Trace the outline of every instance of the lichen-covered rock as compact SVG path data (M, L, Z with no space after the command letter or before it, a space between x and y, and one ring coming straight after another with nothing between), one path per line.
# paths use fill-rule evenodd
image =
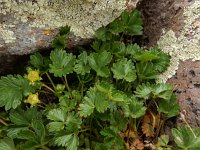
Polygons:
M165 82L175 74L177 69L179 65L179 61L184 61L190 59L193 61L198 60L200 60L200 1L198 0L193 0L189 2L191 3L185 3L185 7L183 15L184 15L184 25L182 29L177 33L177 32L172 30L166 31L164 31L163 36L159 39L158 44L159 47L165 52L170 54L171 56L171 62L170 66L166 72L160 76L160 80L161 82Z
M103 25L106 25L120 15L122 11L126 8L126 0L0 0L0 54L2 53L15 54L19 55L28 54L37 50L37 48L43 48L48 47L50 42L54 36L58 33L58 28L66 25L70 26L73 33L75 37L86 38L92 38L96 29L97 29Z

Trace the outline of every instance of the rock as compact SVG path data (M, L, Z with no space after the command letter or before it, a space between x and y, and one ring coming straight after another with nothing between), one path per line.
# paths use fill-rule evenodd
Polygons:
M4 66L5 61L9 62L13 59L15 60L16 57L11 58L10 55L21 55L33 53L39 49L48 49L52 40L58 33L58 29L59 27L67 25L71 27L72 33L70 37L70 46L81 44L88 41L88 39L93 38L95 30L104 25L104 26L119 16L126 8L126 0L0 0L0 65ZM5 58L9 58L9 61L5 60ZM0 73L1 74L1 70L5 70L1 68Z
M110 1L106 0L96 0L92 1L84 0L58 0L54 1L50 0L42 0L38 1L34 0L4 0L0 2L0 47L1 53L6 53L19 55L28 54L35 51L39 48L44 48L48 47L51 40L58 32L59 27L67 25L71 27L72 32L76 37L85 38L92 38L94 34L95 30L104 25L106 25L120 15L125 8L126 0L114 0Z
M200 61L196 61L194 62L190 60L186 60L188 61L182 61L180 62L178 70L176 71L176 75L175 75L170 79L167 81L170 83L174 86L174 92L176 93L177 97L178 100L181 107L181 111L185 116L186 121L193 127L200 127L200 96L199 98L200 92ZM180 117L178 120L179 124L182 120Z

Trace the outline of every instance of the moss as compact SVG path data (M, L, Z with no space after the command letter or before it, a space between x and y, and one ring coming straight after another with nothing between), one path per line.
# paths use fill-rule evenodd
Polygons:
M176 37L174 32L171 30L167 32L162 36L158 42L158 46L165 52L170 54L171 56L171 62L170 66L167 71L162 74L159 78L159 82L165 82L174 75L177 69L178 69L179 61L182 61L190 59L194 61L196 60L200 60L200 9L200 1L198 0L197 0L191 4L186 8L185 7L184 14L185 19L184 21L185 25L180 34L180 36Z
M14 0L4 0L0 2L0 14L14 14L15 19L16 19L13 23L21 21L22 22L27 22L31 27L44 28L50 28L54 29L66 25L66 24L70 26L75 35L84 38L91 38L94 34L95 30L102 26L102 25L106 25L120 15L125 8L126 0L63 0L40 0L36 2L33 2L29 0L21 2L18 0L12 1Z

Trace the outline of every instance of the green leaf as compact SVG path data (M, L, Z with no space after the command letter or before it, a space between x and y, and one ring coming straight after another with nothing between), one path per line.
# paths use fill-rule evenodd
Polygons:
M128 55L129 57L129 55L133 58L136 56L141 55L144 50L144 49L139 46L140 45L134 44L129 44L126 46L126 50L124 51L126 51L126 55Z
M0 139L0 150L17 150L14 143L12 139L8 138L3 138L5 139Z
M53 121L57 121L64 122L66 118L67 115L66 112L61 109L57 108L58 109L53 109L48 112L47 117L49 119Z
M47 118L53 121L54 122L51 122L47 125L50 132L58 131L63 130L64 126L67 131L73 132L79 129L81 124L82 123L80 118L79 118L78 114L76 114L73 112L66 112L66 111L59 108L55 109L50 110L48 114L47 113Z
M166 147L168 145L169 139L169 135L161 135L158 139L157 146L159 147L163 147L161 146Z
M133 62L130 60L126 60L128 59L124 58L119 60L115 63L114 63L112 68L111 69L114 75L114 78L118 79L122 79L127 81L130 82L134 81L136 78L136 72Z
M63 130L65 126L64 122L50 122L47 127L48 127L49 132L59 131Z
M78 148L79 143L79 139L77 134L66 134L68 135L63 135L55 137L54 142L57 146L67 147L65 148L68 150L77 150Z
M74 71L78 74L85 75L87 73L89 73L91 68L90 67L88 63L88 59L87 52L83 51L85 52L83 52L79 55L75 65L74 67Z
M50 58L52 62L52 64L50 64L50 69L49 71L54 74L55 77L61 77L73 72L75 62L76 58L76 57L72 55L74 54L68 53L67 53L63 50L59 49L55 49L57 50L52 51L50 55Z
M103 41L111 40L112 38L112 34L110 32L109 33L105 27L102 27L98 29L95 33L97 39Z
M158 101L158 106L159 104L158 111L161 112L165 113L165 116L168 118L170 118L179 114L180 108L178 103L176 99L176 95L174 94L172 94L170 99L169 100L165 100L163 99Z
M34 131L36 134L38 141L39 139L41 143L42 143L46 135L46 133L45 128L43 122L41 118L35 118L33 119L31 124L33 129L34 129Z
M134 97L131 97L131 98L128 105L126 106L124 112L126 117L134 118L138 118L144 115L146 111L146 107L144 107L144 103L143 102L138 100Z
M17 139L21 139L34 141L36 138L36 143L37 141L36 135L34 131L27 129L29 130L24 130L18 133L17 138Z
M6 76L8 77L1 77L0 82L0 107L5 106L5 110L8 110L12 108L14 109L21 104L21 100L22 102L24 95L25 97L28 93L32 93L36 90L35 89L32 85L30 85L28 80L19 75L15 76L11 75Z
M143 62L155 60L159 59L159 57L156 52L148 51L144 52L142 54L136 55L133 57L138 61L139 61Z
M141 81L144 80L156 79L156 78L158 74L157 69L156 71L152 63L148 62L140 63L142 62L138 63L137 62L136 67L138 77Z
M117 34L121 33L125 31L125 26L123 22L121 20L117 19L115 20L108 25L108 29L111 33L116 34Z
M30 64L34 67L40 70L40 71L44 71L44 72L48 70L50 61L49 58L44 57L39 53L35 53L35 54L30 56Z
M11 110L9 118L10 118L11 122L17 125L24 125L29 126L31 124L32 120L37 118L37 120L40 116L39 111L38 113L37 109L33 108L30 108L25 111L21 109L19 109Z
M104 142L109 149L122 150L123 148L123 144L121 136L120 137L119 133L115 133L112 129L108 128L103 129L100 133L101 133L101 135L105 136L104 141Z
M39 147L38 143L36 143L33 141L27 141L22 144L22 142L19 147L20 150L37 150L38 145Z
M103 93L99 91L95 88L90 88L88 92L87 90L87 94L84 98L84 100L82 104L80 104L80 115L85 117L90 115L94 110L95 107L97 111L102 113L103 112L108 108L109 104L109 102L107 96Z
M58 49L65 49L67 41L66 42L67 37L68 36L64 34L64 35L56 37L52 42L52 44L51 44L53 48Z
M193 134L189 128L184 127L180 126L180 127L176 128L178 129L174 128L172 130L172 134L174 138L174 140L178 147L179 147L186 150L198 150L200 147L200 131L199 133L200 129L198 128L193 130L194 134ZM196 132L194 131L197 131L197 134L195 134Z
M171 98L173 91L172 92L173 88L172 85L165 83L157 83L159 84L155 84L152 88L152 91L153 95L154 95L158 97L163 99L168 100Z
M136 97L148 99L151 95L152 89L151 85L148 83L146 84L138 85L136 88L135 95L136 93Z
M170 55L167 54L163 52L159 49L151 49L151 51L156 51L158 53L159 59L157 59L152 61L155 69L156 70L161 73L165 71L165 69L166 71L168 66L169 68L170 60Z
M111 62L112 58L112 56L110 52L104 51L103 52L97 53L91 53L88 58L89 63L92 69L96 71L98 76L104 77L108 77L110 74L110 72L107 66L105 65L107 65Z
M20 127L16 126L18 127L14 126L13 127L9 127L9 129L7 129L7 136L14 139L15 137L16 139L18 135L21 131L28 130L28 127Z
M127 27L126 31L128 32L125 32L129 35L133 35L131 36L136 35L142 35L143 32L142 31L143 27L142 26L143 23L142 22L141 13L139 11L135 10L133 11L132 11L129 17L129 19L126 29Z
M69 132L77 132L78 130L79 129L80 129L82 122L81 118L79 117L77 113L73 112L69 112L71 113L68 113L66 121L65 120L66 130Z
M59 99L59 103L61 108L68 112L69 112L75 109L77 104L77 101L73 99L69 99L67 95L63 95L65 96L61 96Z
M66 26L61 27L60 26L59 33L61 36L66 35L68 35L70 31L70 27L66 25Z
M124 117L124 114L123 113L118 111L115 111L109 114L109 118L110 119L106 120L110 122L110 129L111 129L116 132L119 132L125 128L126 128L127 122L128 124L128 119Z

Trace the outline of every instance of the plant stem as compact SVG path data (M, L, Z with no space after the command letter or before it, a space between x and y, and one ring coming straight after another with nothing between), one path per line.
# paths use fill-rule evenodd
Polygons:
M55 90L56 89L55 85L50 76L46 71L46 74L54 89Z
M79 82L81 85L81 97L83 97L83 94L84 84L81 80L78 74L77 77L79 81Z
M51 88L45 84L43 82L42 86L43 86L52 92L55 93L55 91Z
M4 120L0 118L0 123L6 126L8 126L8 125Z
M42 150L50 150L47 146L43 145L42 148Z
M72 98L72 95L71 90L68 83L66 76L64 76L65 85L69 93L71 98Z
M191 131L195 138L197 138L197 137L193 130L186 120L184 114L182 113L180 113L180 115L182 119L186 124L190 131Z

